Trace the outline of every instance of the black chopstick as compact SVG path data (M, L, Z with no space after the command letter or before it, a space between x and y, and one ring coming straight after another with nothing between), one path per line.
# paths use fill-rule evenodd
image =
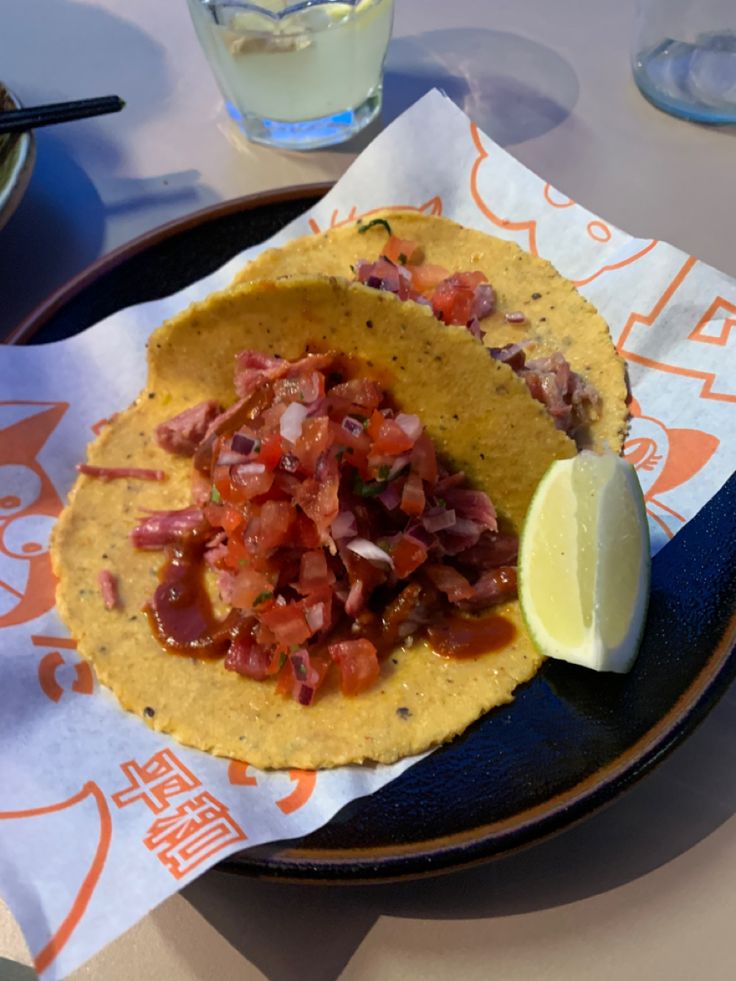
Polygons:
M124 101L117 96L106 96L96 98L51 104L0 112L0 134L19 132L43 126L67 122L120 111L125 105Z

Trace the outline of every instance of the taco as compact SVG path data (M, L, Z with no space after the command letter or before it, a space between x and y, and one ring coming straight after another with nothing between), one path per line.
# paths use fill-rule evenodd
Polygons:
M234 283L288 276L319 275L341 276L428 306L442 323L463 325L489 348L493 356L507 362L526 383L532 396L546 406L558 427L576 440L579 448L620 451L626 433L627 397L624 363L615 350L606 323L593 306L549 262L524 252L514 243L496 238L440 217L422 215L415 212L387 212L381 216L357 222L321 234L294 239L281 248L267 250L241 270Z
M535 487L551 461L575 455L576 448L506 363L492 359L462 326L438 330L431 310L372 289L331 279L293 279L252 284L214 295L163 324L149 339L147 387L95 440L54 533L52 547L59 612L100 679L129 711L186 744L266 768L319 768L366 761L391 762L453 738L488 709L510 700L515 687L533 676L541 662L524 630L514 596L515 539Z

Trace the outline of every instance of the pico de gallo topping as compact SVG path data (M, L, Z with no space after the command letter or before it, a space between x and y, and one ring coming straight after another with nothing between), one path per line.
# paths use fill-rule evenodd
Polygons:
M425 262L422 250L417 243L390 234L381 254L375 262L360 258L353 271L357 280L367 286L391 292L403 300L411 300L429 306L436 318L446 324L466 326L477 339L482 339L480 321L494 312L496 305L495 292L482 271L450 273L445 267Z
M146 513L130 534L135 548L164 551L158 586L145 608L153 633L166 650L195 657L222 657L224 668L260 681L276 677L278 691L305 706L311 704L328 675L333 672L344 695L356 695L377 683L382 658L420 636L444 635L461 612L478 611L516 596L516 537L499 533L493 504L485 493L470 487L462 473L451 473L442 464L418 416L396 408L378 381L361 373L356 363L334 353L308 354L295 362L246 350L236 357L235 387L240 399L229 408L193 407L157 427L156 439L169 452L192 455L192 501L185 509ZM230 609L224 618L216 618L205 583L205 570L215 573L220 596ZM447 653L444 640L437 652Z
M435 317L444 324L465 326L477 340L483 341L485 335L480 322L496 311L497 301L495 292L484 273L478 270L451 273L445 267L425 262L422 247L414 241L402 239L393 234L387 219L377 219L358 228L363 232L376 223L386 227L388 238L377 260L359 259L354 268L355 279L369 287L394 293L402 300L411 300L430 307ZM557 427L574 439L584 438L585 427L596 418L601 406L601 398L596 389L572 368L560 352L525 363L524 341L489 349L490 356L507 363L526 384L532 396L546 407ZM504 313L504 322L522 326L528 322L523 311L513 310Z

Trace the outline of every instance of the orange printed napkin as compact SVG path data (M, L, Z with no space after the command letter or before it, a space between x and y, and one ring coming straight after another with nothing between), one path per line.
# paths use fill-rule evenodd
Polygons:
M442 94L433 91L405 113L370 145L326 198L272 239L172 297L122 311L70 340L43 346L0 349L0 740L0 890L21 925L39 971L46 980L63 977L183 885L234 851L270 841L304 835L328 821L346 803L380 788L416 761L370 768L346 767L335 771L266 773L181 747L124 712L98 684L53 611L54 591L47 550L48 536L87 444L105 419L133 399L144 382L146 336L168 316L230 281L238 268L263 247L356 220L379 209L402 208L443 215L518 243L524 249L549 259L599 307L630 370L633 419L624 454L636 466L646 497L654 552L667 542L727 480L734 462L736 383L736 282L663 242L633 238L568 199L497 146Z

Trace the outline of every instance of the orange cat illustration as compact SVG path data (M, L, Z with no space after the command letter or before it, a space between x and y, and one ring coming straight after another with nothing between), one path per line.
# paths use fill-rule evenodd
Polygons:
M77 827L81 822L89 828L79 848L87 863L87 870L80 886L68 889L66 912L60 921L49 925L51 935L43 948L34 953L34 965L38 973L44 972L64 948L84 915L101 876L108 855L112 834L112 823L110 810L104 795L96 783L89 780L74 796L50 804L23 809L0 811L0 828L6 841L12 842L15 829L23 824L22 841L27 834L25 824L30 821L40 825L44 830L39 832L63 850L72 840L76 843ZM42 848L38 853L38 861L48 861ZM57 883L59 893L67 888L65 884Z
M632 420L631 433L624 446L623 455L635 468L645 497L647 513L661 527L668 539L672 537L686 521L685 517L661 501L659 496L684 484L703 468L713 455L719 444L718 438L711 434L700 430L667 427L661 420L642 414L640 404L634 399L631 404Z
M510 239L532 254L553 260L558 270L578 287L587 285L608 271L620 269L638 260L656 247L657 241L632 239L628 234L596 218L573 200L530 174L526 178L529 183L529 194L509 194L505 186L506 155L480 132L476 124L470 123L470 134L477 153L470 175L470 194L478 210L490 224L488 232ZM560 252L560 241L566 242L566 248Z
M40 616L53 606L55 585L47 548L50 528L63 505L50 479L38 461L38 455L66 411L68 404L51 402L0 402L0 628L28 622Z

